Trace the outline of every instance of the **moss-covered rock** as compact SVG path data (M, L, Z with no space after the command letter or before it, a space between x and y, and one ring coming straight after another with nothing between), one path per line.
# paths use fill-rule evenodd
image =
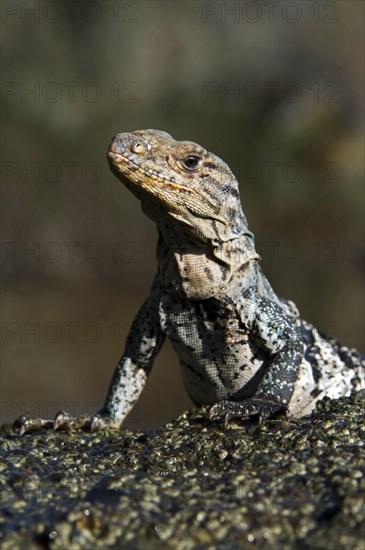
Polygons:
M187 412L158 431L148 433L110 430L100 433L74 433L39 431L20 436L11 428L3 427L1 442L1 541L3 550L18 548L42 549L153 548L271 548L324 548L365 549L365 505L365 422L364 412L365 390L348 398L321 401L311 416L295 420L273 420L260 427L254 421L232 422L226 432L219 421L209 422L205 407Z

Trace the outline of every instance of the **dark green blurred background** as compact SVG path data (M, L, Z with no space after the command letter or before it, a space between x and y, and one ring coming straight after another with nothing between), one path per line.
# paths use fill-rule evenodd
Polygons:
M359 1L319 2L146 2L2 2L2 350L1 365L2 419L8 422L28 408L32 414L52 416L60 407L76 412L93 412L102 404L114 367L122 353L129 324L147 294L156 268L154 253L156 233L153 225L141 212L137 200L111 175L104 156L111 137L117 132L147 128L165 129L176 138L196 141L223 158L239 177L242 201L267 274L277 293L296 302L304 318L363 351L363 161L364 3ZM176 357L167 343L156 363L144 393L125 425L133 428L159 426L192 404L183 389Z

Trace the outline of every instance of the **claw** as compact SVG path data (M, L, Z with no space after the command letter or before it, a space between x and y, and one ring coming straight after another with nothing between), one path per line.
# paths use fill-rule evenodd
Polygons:
M53 424L53 429L56 430L69 427L70 425L71 419L71 415L67 412L63 411L59 411L56 415Z
M255 415L258 415L258 420L260 425L263 424L266 419L270 418L280 412L284 412L286 409L286 405L266 399L261 398L250 398L246 399L241 402L227 401L227 400L218 402L212 406L209 412L209 419L219 415L224 414L224 428L226 429L231 418L236 417L243 417L243 418Z
M53 421L48 419L30 419L23 415L16 419L13 423L13 427L19 430L19 434L22 435L25 433L37 430L41 428L51 428L53 424Z
M218 407L218 403L217 403L210 408L209 413L209 420L211 420L216 416L219 414L217 409Z
M121 422L117 423L115 419L107 414L97 414L92 417L88 416L80 417L73 417L67 412L63 411L59 411L56 415L54 420L37 418L28 418L23 415L16 419L13 424L14 428L19 429L19 434L22 435L26 433L44 428L47 429L72 431L73 430L85 430L96 431L103 428L110 427L119 427Z
M99 414L95 414L93 418L91 420L89 428L91 432L97 431L99 429L104 428L115 425L109 418L109 422Z
M60 411L56 416L54 422L54 426L53 426L55 430L61 429L62 430L77 430L87 428L89 428L92 422L92 418L87 416L81 417L72 417L69 413L64 411Z
M212 406L209 412L209 418L210 420L219 415L225 412L226 412L228 401L222 401L218 402Z
M228 412L225 414L224 421L224 429L227 429L229 421L232 417L232 413Z

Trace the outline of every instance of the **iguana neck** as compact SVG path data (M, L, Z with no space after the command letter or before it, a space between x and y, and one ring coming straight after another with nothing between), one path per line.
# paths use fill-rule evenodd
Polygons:
M194 300L203 300L220 294L221 290L225 288L234 275L251 262L259 260L259 256L255 250L253 236L248 230L240 235L225 241L216 240L203 241L195 241L184 238L180 233L174 232L163 223L163 229L159 228L159 238L157 248L157 255L158 267L161 283L167 291L179 297Z

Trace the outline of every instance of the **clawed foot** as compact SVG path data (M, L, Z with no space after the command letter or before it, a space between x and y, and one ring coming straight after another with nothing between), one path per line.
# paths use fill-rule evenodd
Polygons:
M284 404L260 398L251 398L238 402L224 400L219 402L212 406L209 413L209 418L211 419L216 416L224 415L224 428L228 427L229 420L234 417L247 417L255 415L258 415L259 424L262 424L265 420L274 416L281 412L286 412L286 407Z
M19 430L20 435L43 428L47 429L73 431L74 430L84 430L92 432L101 429L109 427L118 427L119 425L112 416L102 413L98 413L93 416L75 417L64 411L61 411L56 415L54 420L38 418L29 418L26 416L21 416L14 421L13 426Z

